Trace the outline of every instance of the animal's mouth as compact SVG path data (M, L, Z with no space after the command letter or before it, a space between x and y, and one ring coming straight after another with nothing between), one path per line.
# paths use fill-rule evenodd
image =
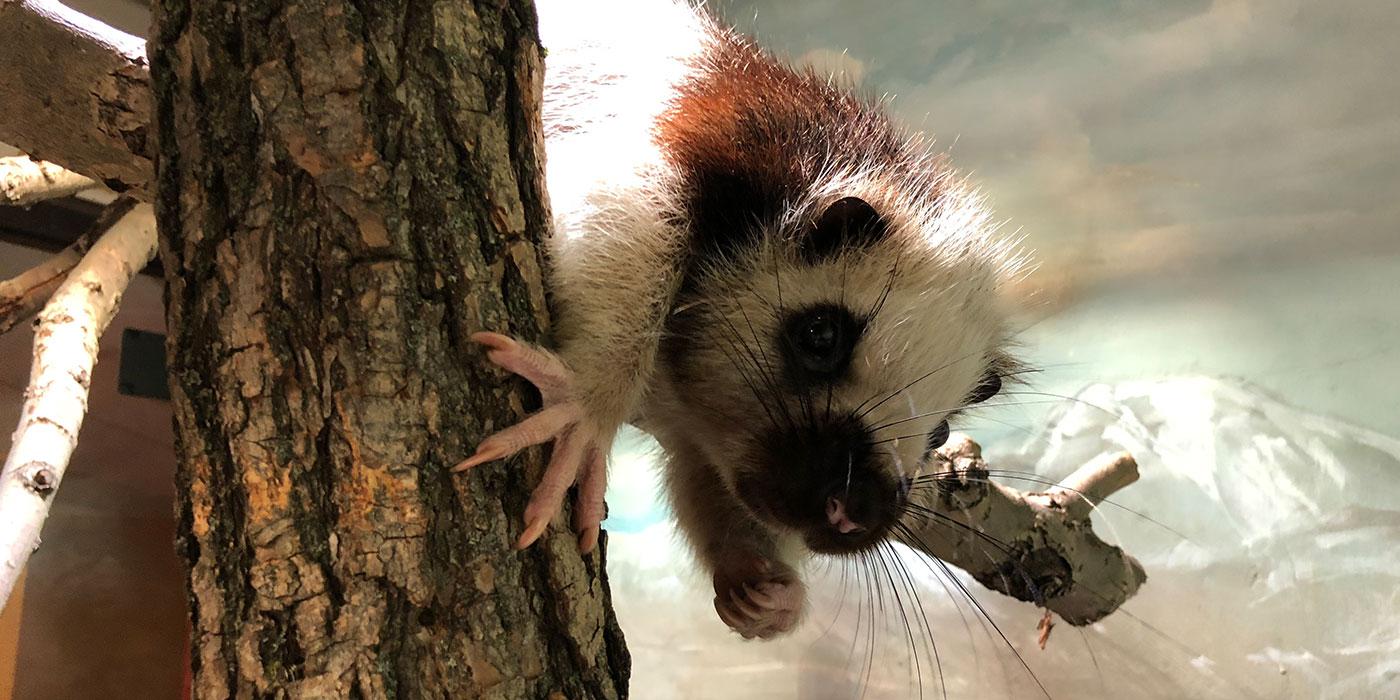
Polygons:
M848 534L823 531L810 531L804 535L803 540L808 549L818 554L845 556L858 554L873 548L886 538L888 531L874 531L867 530Z
M826 511L827 523L841 535L855 535L868 531L867 527L851 519L842 499L834 495L827 498Z
M736 486L736 496L755 518L776 531L785 531L799 536L808 549L816 553L832 555L856 554L874 547L887 538L905 505L908 489L907 480L873 479L816 490L809 490L796 498L785 498L781 488L763 479L740 479Z
M829 496L820 521L810 523L803 529L802 536L807 547L816 553L836 555L856 554L874 547L888 536L896 517L889 514L903 512L900 498L882 505L878 508L868 509L865 518L851 512L846 503L838 496Z
M802 508L797 512L770 497L771 492L761 484L740 482L738 492L739 499L750 515L777 532L792 532L815 554L857 554L876 546L888 537L903 507L903 490L890 484L891 496L881 503L872 503L867 494L861 494L864 504L849 503L837 493L827 497L820 507Z
M873 449L868 428L856 417L847 415L819 425L778 429L756 437L746 457L747 468L737 472L733 485L735 494L754 517L776 531L785 531L799 536L811 551L827 554L851 554L869 549L885 539L904 508L912 483Z

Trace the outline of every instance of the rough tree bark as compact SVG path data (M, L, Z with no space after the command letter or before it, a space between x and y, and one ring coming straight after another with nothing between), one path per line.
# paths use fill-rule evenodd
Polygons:
M0 96L0 139L33 157L55 161L68 169L95 179L116 191L128 193L142 200L149 199L152 149L149 137L150 101L143 40L108 27L53 0L0 0Z
M611 610L601 554L582 558L565 527L523 553L512 550L527 496L542 467L538 454L456 478L446 471L491 430L532 408L520 383L493 372L466 339L473 330L493 329L537 339L547 328L540 239L548 220L541 168L540 53L529 0L234 2L159 0L150 46L158 149L156 202L167 285L170 374L179 448L179 548L191 571L194 688L196 696L623 698L630 662Z

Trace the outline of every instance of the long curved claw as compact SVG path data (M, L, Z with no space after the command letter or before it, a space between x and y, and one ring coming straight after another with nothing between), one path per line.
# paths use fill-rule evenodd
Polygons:
M470 340L486 347L488 357L494 364L531 382L539 390L546 405L555 403L567 397L568 390L573 381L572 371L554 354L517 341L507 336L490 332L479 332L470 336Z
M575 404L567 403L549 406L519 422L488 437L479 445L475 454L452 468L452 472L460 472L483 463L512 456L524 448L555 439L569 427L581 420L581 412Z
M596 546L604 508L603 501L606 482L606 445L600 445L600 436L585 418L581 405L572 398L573 375L567 366L554 354L497 333L481 332L472 335L470 339L486 347L491 362L528 380L539 389L545 408L491 435L480 443L475 453L452 468L452 472L461 472L487 462L509 457L530 446L554 441L554 449L549 463L524 512L525 527L514 546L523 550L538 540L560 509L570 486L579 483L579 500L574 522L581 551L588 553Z
M515 545L517 549L524 549L537 540L543 533L548 523L561 508L569 487L576 481L587 446L580 440L578 435L571 431L563 434L555 443L551 459L524 512L526 529Z
M600 449L591 450L585 461L584 470L579 479L579 487L575 506L574 527L579 536L580 550L584 553L593 552L599 538L602 520L606 517L606 507L604 499L606 488L606 459Z

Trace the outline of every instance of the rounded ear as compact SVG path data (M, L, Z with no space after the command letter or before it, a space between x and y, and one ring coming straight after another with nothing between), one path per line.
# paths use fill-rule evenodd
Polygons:
M850 196L838 200L827 207L808 232L802 244L802 250L805 257L812 262L828 259L843 250L869 246L883 239L887 232L887 223L871 205L859 197Z
M989 370L974 388L966 399L966 403L971 404L981 403L995 396L1002 389L1002 377L994 370Z

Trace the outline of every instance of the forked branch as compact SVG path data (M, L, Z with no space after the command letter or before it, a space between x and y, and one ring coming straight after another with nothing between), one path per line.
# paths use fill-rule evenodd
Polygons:
M63 281L68 274L83 258L95 240L135 206L137 202L124 196L116 200L106 207L88 230L69 246L38 265L8 280L0 281L0 335L6 332L35 315Z
M32 551L38 546L40 532L55 492L64 475L86 413L90 379L96 360L99 338L114 315L122 295L134 275L153 258L156 248L156 230L151 206L142 203L127 211L93 246L72 271L41 312L35 335L33 365L18 426L0 477L0 606L8 598Z
M1120 548L1102 541L1093 531L1088 517L1094 505L1138 479L1137 464L1128 453L1109 454L1079 469L1059 485L1038 493L1024 493L992 482L979 446L966 436L956 434L937 452L944 469L932 479L932 487L915 489L911 496L915 512L904 522L912 546L964 570L985 586L1052 611L1073 625L1088 625L1112 613L1138 590L1147 577L1141 565Z

